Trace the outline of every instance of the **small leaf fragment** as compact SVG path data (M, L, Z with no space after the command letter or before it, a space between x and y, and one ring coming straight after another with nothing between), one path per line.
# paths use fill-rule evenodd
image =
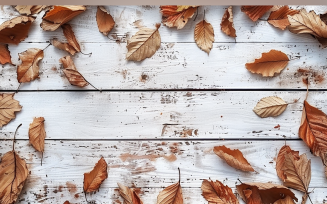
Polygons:
M30 15L37 14L43 10L43 9L47 7L46 5L17 5L16 7L15 5L15 9L21 14L23 14Z
M124 200L124 204L143 204L143 203L140 198L136 191L132 188L129 188L120 183L118 183L119 188L119 192L121 196L122 196Z
M178 11L178 6L174 5L163 5L161 6L160 7L160 11L162 14L162 22L165 26L170 27L175 27L178 29L182 29L187 23L189 18L192 18L197 8L198 7L188 7L188 8L181 11Z
M242 6L241 9L241 11L245 13L252 21L256 21L261 17L274 6Z
M80 87L84 87L88 85L89 84L85 79L77 70L71 57L70 56L66 56L61 58L60 58L59 62L62 63L64 68L63 71L66 77L70 83L72 85Z
M19 103L19 101L18 101L13 98L14 96L14 94L9 94L4 93L0 94L0 127L2 127L7 124L13 119L15 118L15 112L17 112L21 111L22 107Z
M12 64L10 52L8 48L8 44L0 44L0 64L4 65L5 64L7 63Z
M236 31L234 27L233 18L232 6L231 6L227 8L222 18L221 24L221 30L227 35L231 37L237 37L236 35Z
M55 47L61 50L67 51L69 54L73 55L77 52L74 47L73 47L67 43L63 43L59 41L55 38L51 40L50 39L50 43Z
M196 43L200 49L208 53L209 55L211 48L212 50L214 39L214 31L212 25L205 20L201 21L197 24L196 24L194 32L194 38Z
M17 68L17 79L19 83L29 82L34 80L39 77L39 62L44 58L44 54L43 50L36 48L31 48L21 53L19 53L19 57L22 62Z
M94 168L91 172L87 173L84 173L84 186L83 188L85 193L90 193L95 191L99 189L103 181L108 178L107 165L107 164L103 157L101 157L101 158L96 164Z
M112 29L113 29L115 25L115 21L114 20L108 11L102 6L98 6L97 8L96 19L99 30L103 35L107 36Z
M182 11L190 8L193 7L195 8L199 6L196 5L178 5L177 8L177 10L175 11L180 12Z
M31 25L34 21L36 17L19 16L7 21L6 21L0 25L0 43L5 43L18 44L26 38L28 37L28 33Z
M37 117L39 118L34 118L33 122L30 124L29 129L29 140L33 147L38 151L43 153L44 151L44 143L46 135L44 124L45 119L42 117Z
M238 200L235 195L234 193L233 195L232 189L227 186L224 185L219 181L218 180L214 182L210 180L211 181L204 179L202 183L201 190L202 188L202 196L210 203L222 203L235 204L239 204Z
M283 113L288 105L284 100L279 97L273 96L269 96L271 97L266 97L261 99L254 108L253 110L256 114L262 118L269 117L274 117L278 116Z

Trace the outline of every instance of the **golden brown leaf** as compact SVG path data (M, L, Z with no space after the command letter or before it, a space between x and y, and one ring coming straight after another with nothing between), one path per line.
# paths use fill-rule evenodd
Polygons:
M62 50L66 51L72 55L73 55L77 52L74 47L73 47L67 43L63 43L59 41L55 38L51 40L50 39L50 43L55 47L61 50Z
M229 187L224 185L219 181L214 182L210 180L210 181L206 180L203 180L201 188L202 190L202 195L208 202L213 204L218 203L238 204L239 203L238 200Z
M275 73L280 73L287 65L289 61L289 60L288 56L284 53L280 51L274 50L272 50L267 53L262 53L262 57L258 59L251 63L246 63L246 67L249 71L253 73L260 74L265 77L270 77L274 76Z
M0 127L2 127L7 124L13 119L15 118L15 112L21 111L22 107L22 106L19 105L19 101L18 101L13 98L14 96L14 94L10 94L2 93L4 94L0 94Z
M124 204L143 204L143 203L140 198L136 191L132 188L132 189L125 186L123 184L117 183L119 187L119 192L121 196L122 196L124 200Z
M5 64L7 63L12 64L10 52L8 48L8 45L6 44L0 44L0 63L4 65Z
M274 6L242 6L241 9L241 11L245 13L252 21L256 21L261 17Z
M180 183L180 169L178 169L179 171L179 180L178 182L167 187L162 191L159 194L157 198L157 204L183 204L183 200L182 189Z
M236 35L236 31L234 27L233 21L233 17L232 6L229 6L231 7L227 8L224 14L220 26L221 24L221 30L227 35L231 37L237 37Z
M31 48L21 53L19 53L19 57L22 62L22 64L17 67L17 79L19 83L29 82L34 80L39 77L39 65L40 60L42 60L44 56L44 54L43 50L35 48Z
M110 31L114 28L115 22L114 20L108 11L102 6L98 6L96 15L96 19L99 30L102 33L106 36L108 35Z
M293 10L291 9L286 5L275 11L271 12L271 13L268 19L268 23L269 23L274 26L283 30L289 25L290 25L288 18L288 14L289 15L291 16L299 13L299 10Z
M225 161L226 161L227 164L234 168L244 171L250 171L254 172L254 170L247 160L244 157L241 151L237 149L233 150L230 149L224 146L215 146L213 150L215 154Z
M37 14L43 10L43 9L47 7L46 5L17 5L16 7L15 5L15 9L21 14L23 14L30 15Z
M287 196L283 199L277 200L277 201L273 203L275 204L294 204L294 203L293 199L289 196Z
M253 110L256 114L262 118L269 117L274 117L278 116L283 113L288 105L284 100L278 97L274 96L269 96L271 97L266 97L261 99L257 104Z
M181 11L177 11L178 7L179 6L173 5L163 5L159 7L161 8L160 12L162 13L162 17L163 17L162 21L165 26L172 27L177 27L177 29L181 29L185 26L188 21L189 18L192 18L197 8L198 7L190 7L187 9Z
M84 6L70 5L72 6L54 6L53 8L46 12L42 18L42 21L41 26L43 30L52 31L56 30L58 28L86 10L86 7Z
M204 20L196 24L194 32L194 38L196 43L200 49L208 53L209 54L212 48L214 40L214 31L212 25L205 20Z
M191 7L199 7L196 5L178 5L177 8L178 9L175 11L180 12L182 11L190 8Z
M28 37L28 35L29 29L32 23L35 19L34 17L20 16L7 21L6 21L0 25L0 43L8 43L17 44L24 40L24 39Z
M85 79L77 70L71 57L70 56L66 56L59 59L60 63L62 63L64 68L63 71L64 73L71 85L82 87L84 87L88 85L89 84Z
M39 118L34 118L33 122L30 124L29 129L29 138L30 142L36 150L43 153L44 151L44 143L46 135L45 129L44 126L44 121L45 121L43 117L37 117Z
M84 192L87 193L93 192L99 189L100 187L100 186L105 179L107 179L108 175L107 168L107 164L103 157L101 157L101 159L96 164L94 168L91 172L87 173L84 173Z
M238 192L240 196L246 203L250 204L270 204L275 202L281 199L283 199L287 196L289 196L294 200L298 201L293 192L286 187L279 185L271 183L243 183L241 184L236 186Z
M127 51L126 58L127 60L138 61L144 60L145 58L149 58L154 55L155 52L160 48L161 42L161 38L158 30L160 26L160 24L156 24L156 29L152 29L144 27L140 29L137 33L128 40L127 45L128 53Z
M79 43L78 43L74 33L71 26L69 24L65 24L61 26L63 30L64 36L65 36L67 40L69 45L73 47L77 52L80 52L81 50Z

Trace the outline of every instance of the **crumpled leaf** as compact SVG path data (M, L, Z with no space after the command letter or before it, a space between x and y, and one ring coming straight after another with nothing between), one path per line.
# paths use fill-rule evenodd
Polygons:
M38 151L43 153L44 151L44 143L46 135L44 124L45 119L43 118L45 117L37 117L39 118L34 118L33 122L30 124L29 129L29 140L33 147Z
M265 97L260 100L254 108L253 110L256 114L262 118L269 117L274 117L278 116L283 113L288 105L284 100L279 97L273 96L269 96L271 97Z
M320 18L327 26L327 13L323 14L320 14Z
M294 203L293 199L289 196L287 196L283 199L277 200L277 201L273 203L275 204L294 204ZM302 204L304 204L303 202Z
M302 203L305 203L308 193L308 189L311 178L311 160L308 160L305 154L302 154L300 157L298 151L293 151L289 146L285 145L280 150L278 154L276 168L277 174L283 182L285 186L298 190L306 194Z
M182 29L187 23L189 18L192 18L197 8L198 7L190 7L186 9L181 11L177 11L178 7L179 6L173 5L164 5L160 6L160 11L162 14L162 22L165 26L172 27L177 27L177 29Z
M194 38L196 43L200 49L208 53L209 55L211 48L212 50L214 39L214 30L211 24L206 21L207 20L203 20L196 24L194 32Z
M64 73L71 85L77 86L80 87L84 87L88 85L89 84L85 79L77 70L71 57L70 56L66 56L61 58L60 58L59 62L63 64L64 69L63 70Z
M124 204L143 204L139 196L133 188L129 188L120 183L117 183L119 187L119 192L121 196L122 196L124 200Z
M310 34L316 38L322 45L323 47L327 47L327 26L314 11L310 11L309 14L305 9L301 9L299 13L292 16L288 16L288 17L290 24L288 27L289 31L293 33L298 34L305 33Z
M96 164L94 168L91 172L87 173L84 173L84 186L83 188L85 193L90 193L95 191L99 189L103 181L108 178L107 165L107 164L103 157L101 157L101 158Z
M19 16L7 21L6 21L0 25L0 43L7 43L18 44L26 38L28 37L28 33L31 25L34 21L36 17Z
M144 27L140 28L140 30L133 36L128 40L127 45L128 53L127 51L126 58L127 60L138 61L144 60L145 58L149 58L154 55L155 52L160 48L161 42L161 38L158 30L160 26L160 24L156 24L156 29L152 29Z
M229 187L222 184L220 181L216 180L215 182L204 179L202 183L201 190L202 188L202 195L208 202L213 204L218 203L238 204L239 203L238 200L235 195Z
M47 7L46 5L17 5L16 7L15 5L15 9L21 14L23 14L30 15L37 14L43 10L43 9Z
M180 12L184 10L188 9L192 7L199 7L196 5L178 5L177 8L177 10L175 11Z
M2 93L4 94L0 94L0 127L2 127L7 124L13 119L15 118L15 112L17 112L21 111L22 107L19 103L19 101L18 101L13 98L14 96L14 94L10 94Z
M97 8L96 19L99 30L102 33L106 36L108 35L110 31L114 28L115 24L115 22L114 20L108 11L102 6L98 6Z
M6 44L0 44L0 64L4 64L3 65L7 63L12 64L10 52L8 48L8 45Z
M227 164L234 168L244 171L249 171L254 172L254 170L250 164L244 157L241 151L237 149L233 150L230 149L224 146L215 146L213 150L215 154L225 161L226 161Z
M270 204L275 202L281 199L283 199L287 196L290 196L293 200L297 201L297 199L292 191L290 190L286 187L279 185L271 183L243 183L241 184L236 186L238 192L240 196L244 201L245 202L249 204Z
M241 9L241 11L245 13L252 21L256 21L261 17L274 6L242 6Z
M255 61L251 63L246 63L246 67L249 71L253 73L260 74L264 77L270 77L274 76L275 73L280 73L287 65L289 61L289 60L288 56L284 53L280 51L275 50L271 50L267 53L262 53L262 57L258 59L255 59Z
M270 13L270 15L268 19L268 23L269 23L274 26L283 30L289 25L290 25L290 23L288 19L288 15L290 15L291 16L299 13L299 10L293 10L291 9L286 5L279 9Z
M62 25L66 23L72 19L86 10L85 6L72 5L70 6L54 6L53 8L46 12L42 18L41 28L44 30L49 31L54 31Z
M231 6L227 8L224 14L220 26L221 24L221 30L227 35L231 37L237 37L236 35L236 31L234 27L233 21L233 17L232 6Z
M80 46L76 38L71 26L69 24L65 24L61 26L63 30L64 36L65 36L67 40L69 45L70 45L78 52L82 51L81 50Z
M69 45L69 43L63 43L58 40L59 39L53 38L55 39L50 40L50 43L55 47L61 50L62 50L66 51L72 55L73 55L77 52L73 46Z
M22 62L22 64L17 67L17 79L19 83L29 82L34 80L39 77L39 62L44 58L44 54L43 50L36 48L31 48L21 53L19 53L19 57Z
M183 200L182 189L180 183L180 171L178 168L179 172L179 180L178 182L167 187L162 191L159 194L157 198L157 204L183 204Z

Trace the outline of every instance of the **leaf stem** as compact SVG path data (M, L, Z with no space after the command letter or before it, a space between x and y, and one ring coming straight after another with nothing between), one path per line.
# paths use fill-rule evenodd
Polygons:
M92 52L87 54L86 54L81 51L79 52L84 55L89 55L90 58L92 54Z
M181 176L180 172L180 168L178 166L179 176L179 183L180 185L180 180Z
M43 51L49 47L49 46L53 44L49 43L43 50Z
M244 183L238 178L238 181L242 184Z
M16 88L16 93L18 93L18 91L21 85L21 83L19 83L19 85L17 89Z
M195 17L193 21L195 21L198 15L198 8L200 7L197 7L197 12Z
M18 130L22 125L21 123L16 129L14 136L13 143L13 151L15 151L15 138Z

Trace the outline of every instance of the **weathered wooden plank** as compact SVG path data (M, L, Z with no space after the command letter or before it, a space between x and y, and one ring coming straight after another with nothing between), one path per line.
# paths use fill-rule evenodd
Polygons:
M307 88L302 81L303 76L310 76L310 88L326 88L327 82L325 77L327 49L322 49L314 43L262 43L258 44L248 43L215 43L209 56L198 48L195 43L163 43L161 47L152 58L136 63L125 60L126 50L125 44L102 43L82 43L84 53L93 53L91 57L79 54L73 57L77 68L89 82L100 89L182 89L237 88L241 89L250 88L273 88L277 89L286 88L292 89ZM45 56L40 65L40 79L21 85L20 90L75 90L94 89L90 86L83 88L71 86L61 70L60 58L69 54L50 46L45 51ZM263 77L257 74L253 74L245 68L245 64L261 57L261 53L266 52L272 49L279 50L287 54L291 60L285 69L278 75L274 77ZM0 89L7 90L16 90L19 85L17 80L16 67L12 65L5 65L0 71ZM24 43L17 46L9 46L14 63L18 65L22 62L18 61L18 53L34 47L43 49L49 44L45 43L36 43L28 44ZM299 69L308 70L307 72L299 72Z

